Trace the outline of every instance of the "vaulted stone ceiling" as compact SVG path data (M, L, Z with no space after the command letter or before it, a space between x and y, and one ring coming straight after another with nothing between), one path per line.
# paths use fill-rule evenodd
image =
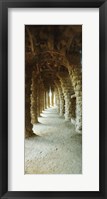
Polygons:
M74 64L76 65L80 64L81 59L82 43L82 26L80 25L35 25L29 25L25 26L25 52L26 58L25 56L26 65L28 65L28 70L32 70L32 68L35 68L36 72L40 74L40 75L43 80L45 86L48 87L50 84L51 88L54 84L56 78L57 80L57 75L67 74L69 69L70 65Z

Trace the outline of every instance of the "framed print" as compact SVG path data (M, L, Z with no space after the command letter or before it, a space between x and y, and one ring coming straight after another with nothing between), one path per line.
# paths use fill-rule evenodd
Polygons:
M24 0L20 1L0 0L1 27L0 36L1 49L0 58L0 81L1 79L0 96L0 123L1 129L0 134L1 146L0 163L0 193L1 198L63 198L102 198L106 199L107 195L106 189L107 185L107 160L106 143L107 139L106 128L106 92L106 67L107 61L106 57L107 47L107 4L106 0L102 1L80 1L48 1Z

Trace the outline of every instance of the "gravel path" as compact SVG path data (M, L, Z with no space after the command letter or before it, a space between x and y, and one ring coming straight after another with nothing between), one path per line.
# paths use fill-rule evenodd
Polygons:
M34 125L33 129L35 133L32 137L25 139L25 174L81 174L82 172L82 140L81 135L76 133L73 125L69 122L65 121L63 117L60 117L57 113L56 108L49 108L43 112L39 118L39 123Z

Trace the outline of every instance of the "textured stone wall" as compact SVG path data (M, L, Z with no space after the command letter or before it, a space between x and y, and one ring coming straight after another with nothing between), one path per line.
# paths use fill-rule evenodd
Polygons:
M32 79L31 90L32 91L31 96L31 123L34 124L38 122L37 107L37 93L38 87L37 82L36 71L33 71L32 75Z
M52 106L54 106L54 91L52 89Z
M46 103L45 94L46 96L45 91L42 79L39 77L36 79L37 89L37 103L36 101L37 105L37 117L39 117L42 112L45 108L47 101Z
M55 92L54 90L55 96L55 106L57 106L57 97L56 96L57 92L57 88L55 86Z
M48 103L49 105L48 101L49 97L48 99L48 91L46 91L46 108L48 108Z
M74 91L73 90L70 78L68 77L70 76L60 76L60 79L63 93L65 102L65 112L64 117L65 115L65 120L70 121L71 119L71 111L72 113L71 104L71 93L72 95Z
M50 107L50 101L49 90L48 93L48 107Z
M67 88L64 92L65 104L65 113L64 117L65 115L65 120L68 121L70 121L71 117L71 103L70 99L71 93L67 91Z
M74 125L75 124L76 116L76 98L75 94L73 95L71 95L71 111L72 109L71 114L71 121Z
M38 86L37 93L37 115L39 118L40 114L40 83L39 85L40 80L38 76L37 81L38 82L36 82Z
M31 123L34 124L38 123L38 118L42 112L45 108L46 104L45 99L45 91L43 83L39 75L38 77L36 74L36 71L33 71L32 75L32 79L31 90L32 91L31 96Z
M31 74L32 74L30 70L29 71L29 67L28 69L26 65L25 81L25 137L28 137L33 135L32 129L31 118L30 109L31 105L31 101L30 97L31 93Z
M44 81L40 80L39 85L40 85L39 94L40 108L40 112L41 114L44 109L44 91L45 93L43 82Z
M65 105L64 101L64 97L63 92L61 86L58 87L59 99L59 115L62 116L64 115L65 111L65 110L64 103Z
M46 108L46 92L44 88L44 109L43 110L47 109Z
M57 112L60 113L60 102L58 89L57 85L56 84L55 91L55 100L57 108Z
M70 76L73 86L75 92L76 100L76 120L75 124L76 128L76 131L80 133L82 132L82 76L81 65L75 66L74 64L72 67L72 70L70 70Z

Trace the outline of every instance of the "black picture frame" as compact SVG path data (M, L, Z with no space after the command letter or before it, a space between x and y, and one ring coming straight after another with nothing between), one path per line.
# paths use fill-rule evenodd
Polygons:
M10 198L19 198L21 199L28 198L72 198L81 199L79 198L95 199L93 198L102 199L107 199L107 121L106 123L107 115L107 102L106 104L107 98L107 1L105 0L66 0L68 1L62 0L22 0L0 0L0 197L5 199ZM100 146L99 151L100 163L99 161L100 171L99 175L100 177L100 185L99 183L100 191L73 191L63 192L57 191L52 192L46 191L37 192L33 191L24 192L24 191L19 192L13 191L8 191L8 69L9 71L8 64L8 8L33 8L35 7L40 7L47 8L51 7L60 8L99 8L99 13L100 21L99 19L100 27L99 31L100 33L100 44L99 48L100 52L100 88L99 86L100 94L99 98L100 102L100 119L99 117L100 125L99 123L100 129Z

